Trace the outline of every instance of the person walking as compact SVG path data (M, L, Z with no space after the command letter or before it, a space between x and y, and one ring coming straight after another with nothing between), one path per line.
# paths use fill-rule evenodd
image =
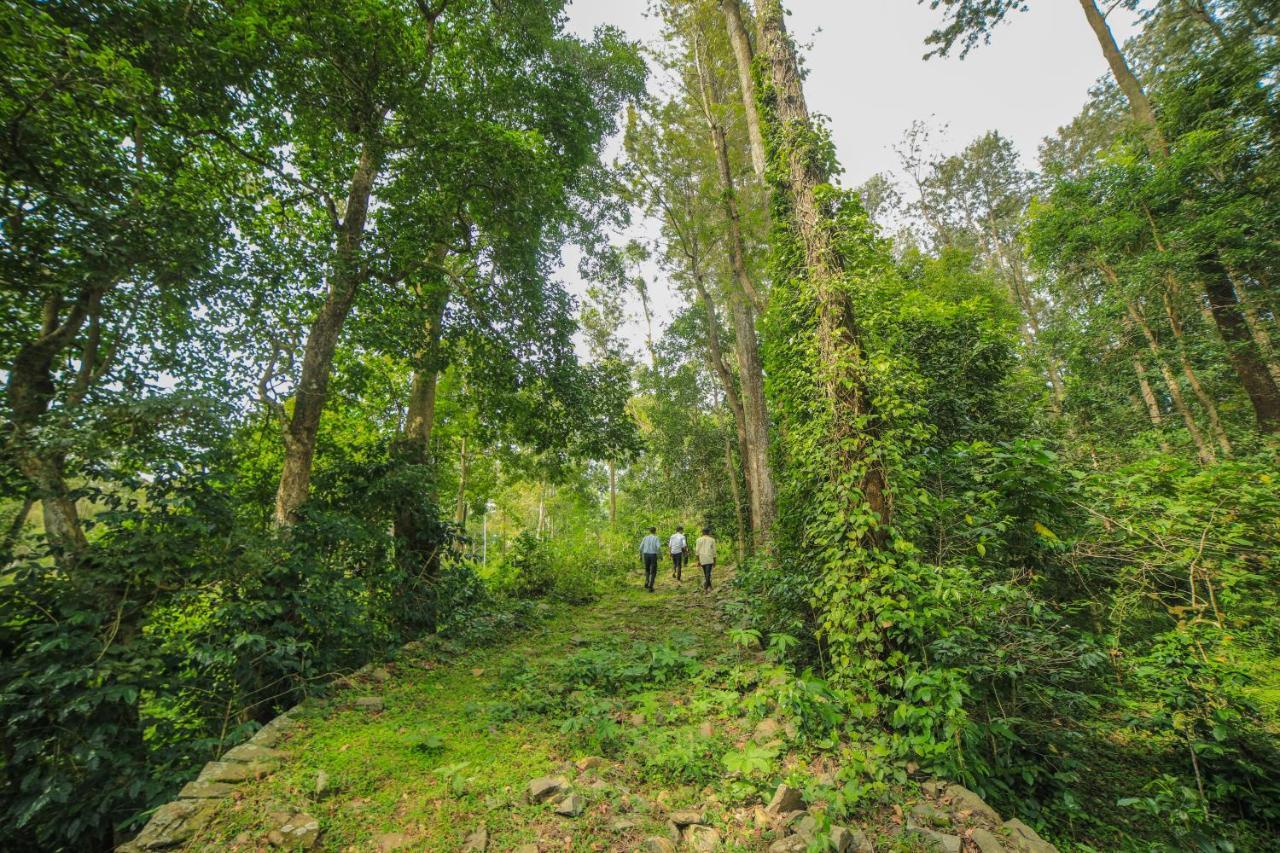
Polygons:
M684 535L682 526L677 526L676 531L669 539L668 545L673 564L673 576L678 582L682 580L682 570L685 560L685 556L688 546L687 541Z
M696 556L702 569L704 581L703 590L711 590L711 574L716 558L716 540L712 537L710 528L704 527L701 535L696 542L695 546Z
M641 540L640 551L645 571L645 587L648 591L653 592L656 579L661 544L656 532L656 527L648 527L648 534Z

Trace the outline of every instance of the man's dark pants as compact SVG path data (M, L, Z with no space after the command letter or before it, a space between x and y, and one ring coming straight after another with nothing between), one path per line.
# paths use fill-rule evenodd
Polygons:
M714 564L701 564L704 577L704 589L711 589L711 572Z
M673 569L673 573L676 580L682 580L682 569L684 562L684 553L672 553Z
M645 588L653 591L658 568L658 554L642 554L645 571Z

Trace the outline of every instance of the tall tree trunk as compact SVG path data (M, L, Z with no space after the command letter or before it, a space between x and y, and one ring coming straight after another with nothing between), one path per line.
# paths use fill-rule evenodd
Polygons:
M728 301L734 321L736 352L750 459L749 468L754 474L754 489L750 491L753 532L758 545L768 541L776 513L776 495L768 457L768 416L764 390L763 369L753 308L762 303L746 266L745 248L737 206L736 189L729 159L726 134L714 115L716 106L700 57L695 54L705 116L717 164L721 189L721 203L725 218L729 260L736 287L729 288Z
M35 434L47 414L55 393L54 366L75 339L100 300L105 288L90 286L81 291L68 307L61 295L47 297L43 307L40 335L19 348L10 367L6 390L13 415L12 446L18 469L30 483L28 494L40 502L46 537L64 564L72 564L87 545L77 508L64 476L65 457L62 453L41 445Z
M275 521L280 526L292 525L297 519L298 510L307 499L316 438L326 399L332 362L341 331L367 270L360 252L372 189L380 166L381 154L379 147L370 141L363 145L351 182L342 221L337 224L337 248L334 266L329 279L328 294L309 330L292 415L284 431L285 457L276 500Z
M1161 373L1176 409L1180 414L1197 450L1198 459L1204 464L1211 464L1217 461L1212 447L1206 443L1193 414L1187 404L1175 375L1163 358L1159 345L1141 312L1134 303L1130 302L1127 306L1127 314L1131 331L1136 326L1142 332L1153 360Z
M699 268L695 266L693 279L708 318L707 361L720 382L725 394L726 403L733 417L740 455L743 465L750 503L753 508L759 504L758 489L758 479L744 407L732 374L725 359L720 337L720 330L715 304L707 289Z
M427 317L424 324L422 344L416 356L404 426L393 451L398 463L411 466L428 466L431 462L430 442L434 424L440 366L439 360L443 318L449 295L448 288L438 284L426 294ZM415 575L422 573L431 578L439 572L439 544L432 530L423 525L421 501L404 500L395 512L393 530L402 567ZM436 253L437 260L443 261L445 251L442 247Z
M1157 435L1158 444L1162 452L1171 454L1171 448L1164 434L1163 427L1163 417L1147 376L1145 368L1137 352L1131 350L1131 362L1138 381L1140 392L1153 428Z
M35 503L35 498L27 496L5 532L4 538L0 545L0 568L11 562L13 550L16 546L29 515Z
M1228 274L1232 283L1242 314L1256 345L1273 380L1280 386L1280 363L1277 359L1275 347L1263 320L1259 315L1243 280L1231 267L1227 267Z
M1175 344L1184 375L1201 405L1205 410L1209 420L1211 433L1225 457L1230 457L1234 450L1222 425L1216 403L1204 388L1191 362L1183 336L1181 322L1172 301L1169 288L1162 293L1162 300L1166 315L1175 339Z
M468 462L466 434L463 434L460 440L459 471L459 479L454 518L456 524L460 527L464 527L467 520L467 510L466 493Z
M738 479L738 471L734 463L731 441L726 431L724 440L725 462L725 472L730 484L732 498L734 505L737 527L736 548L739 565L744 561L747 552L748 530L747 519L742 501Z
M1096 37L1112 73L1113 78L1125 96L1135 119L1143 128L1147 136L1148 146L1157 160L1168 153L1168 145L1158 125L1154 109L1140 82L1128 64L1095 0L1079 0L1088 22Z
M609 488L609 507L610 529L616 529L617 515L616 465L615 460L611 459L608 462Z
M881 461L869 446L875 430L872 404L865 379L864 357L851 301L846 290L844 260L836 250L818 198L819 188L831 179L824 171L824 159L813 148L813 127L804 96L798 62L784 23L784 15L779 0L757 0L757 22L760 34L760 49L772 84L771 105L779 137L775 149L783 160L780 178L790 209L790 223L803 245L806 271L817 300L817 356L823 372L820 379L831 415L832 426L842 431L832 463L836 472L859 472L860 493L878 523L870 527L865 544L877 546L883 544L890 514L886 474Z
M744 24L739 0L719 0L729 38L735 57L749 140L753 168L757 178L763 178L766 156L753 77L752 66L754 57L750 37Z
M1280 433L1280 385L1271 375L1263 361L1262 356L1242 314L1233 287L1223 264L1215 253L1203 257L1200 264L1204 279L1204 286L1214 320L1227 349L1228 356L1252 404L1259 430L1264 433Z

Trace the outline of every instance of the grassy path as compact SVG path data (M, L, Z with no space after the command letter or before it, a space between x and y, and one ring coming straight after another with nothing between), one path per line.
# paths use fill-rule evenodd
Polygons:
M216 821L191 842L190 849L262 850L284 817L301 811L317 819L321 831L315 850L457 850L478 827L486 830L489 850L513 850L532 843L540 850L636 850L652 835L667 835L669 810L695 805L716 812L714 783L725 773L720 756L746 739L750 725L739 692L753 665L728 640L722 614L728 578L718 570L717 590L704 594L688 576L678 586L667 571L651 595L636 580L589 605L557 608L548 620L497 645L465 652L451 659L408 652L319 707L307 711L282 747L287 753L279 769L223 802ZM548 774L567 776L584 810L577 816L556 815L553 805L525 802L529 781ZM764 849L759 829L722 827L729 849ZM607 759L597 767L582 771L576 763L595 755ZM381 698L381 711L358 705L358 698Z

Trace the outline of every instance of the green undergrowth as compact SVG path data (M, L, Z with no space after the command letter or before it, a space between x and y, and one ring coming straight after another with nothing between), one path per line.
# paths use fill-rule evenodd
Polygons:
M214 823L192 842L191 849L256 849L285 813L304 812L320 819L322 850L376 849L383 834L399 833L414 850L456 850L467 833L484 824L493 850L529 843L556 850L638 849L646 837L666 834L666 811L687 806L703 807L731 850L765 849L772 833L752 818L782 780L802 787L822 820L886 828L893 802L907 802L902 786L855 784L827 773L835 743L813 733L831 730L820 680L790 677L773 661L784 648L760 651L755 633L729 628L739 606L729 597L665 579L656 595L634 587L615 589L590 606L554 605L542 623L489 647L466 650L428 643L414 645L358 684L300 712L301 723L283 746L290 755L275 774L247 786L220 805ZM566 775L587 804L578 818L558 817L550 806L523 802L528 781L547 774ZM374 714L353 705L356 697L377 695L384 699L385 709ZM582 771L572 763L591 755L604 759L603 767ZM325 793L315 793L321 771L328 777Z

